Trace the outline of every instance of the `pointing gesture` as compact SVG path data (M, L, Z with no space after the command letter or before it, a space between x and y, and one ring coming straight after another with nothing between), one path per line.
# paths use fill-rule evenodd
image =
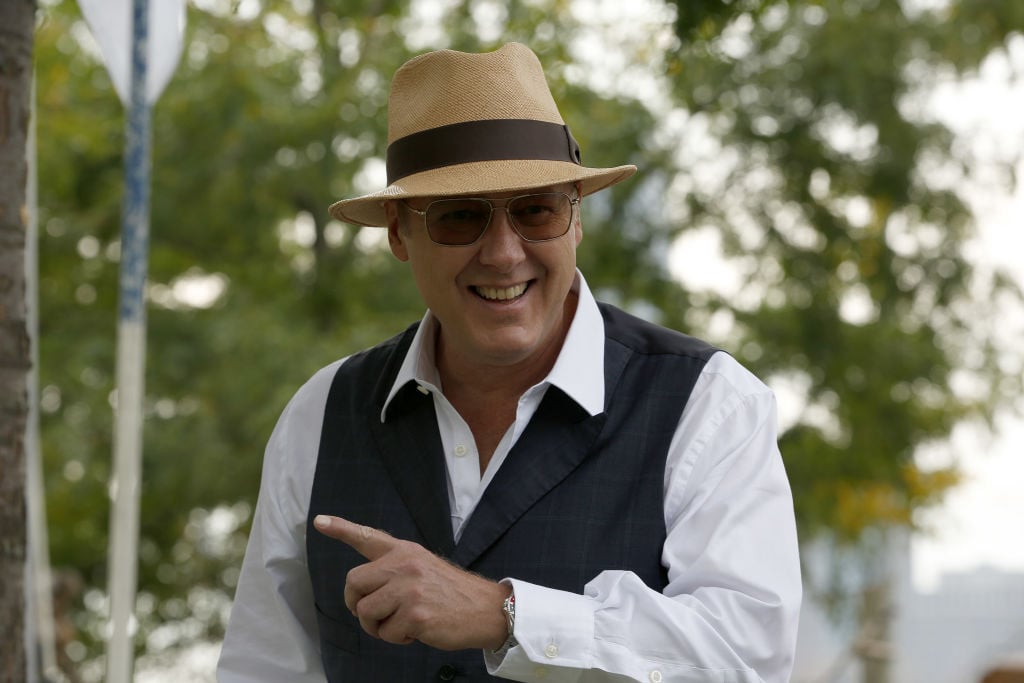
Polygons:
M501 605L510 592L510 588L466 571L437 556L416 543L395 538L383 531L356 524L339 517L319 515L313 521L317 530L350 546L369 561L347 573L344 594L346 606L358 618L363 629L372 636L395 644L407 644L416 640L440 649L449 650L470 648L497 649L505 642L507 631Z
M351 522L343 518L325 515L318 515L314 520L315 527L322 533L345 543L354 549L367 559L373 561L384 555L402 541L392 537L385 532Z

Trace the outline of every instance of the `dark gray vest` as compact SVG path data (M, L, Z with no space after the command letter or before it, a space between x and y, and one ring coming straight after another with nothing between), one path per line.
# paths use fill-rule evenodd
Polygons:
M605 326L605 411L593 418L557 388L550 388L530 423L491 482L456 545L451 528L444 457L431 397L420 393L412 382L401 389L389 408L386 423L380 423L381 409L414 335L415 325L391 340L352 357L338 369L328 397L307 525L307 552L318 617L323 664L329 681L349 683L497 680L487 674L480 650L444 652L419 644L396 646L368 637L343 603L345 573L365 560L348 547L313 530L311 519L317 514L337 515L421 544L460 565L495 580L510 577L577 593L603 569L633 570L648 586L661 591L668 581L660 559L664 540L663 481L666 452L696 379L715 349L695 339L647 323L602 303Z

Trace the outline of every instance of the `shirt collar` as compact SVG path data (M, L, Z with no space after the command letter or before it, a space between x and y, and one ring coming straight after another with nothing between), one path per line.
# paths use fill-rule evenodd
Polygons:
M577 269L572 289L578 293L577 308L562 348L551 371L540 384L556 386L591 415L596 415L604 411L604 322L596 302L581 272ZM388 408L396 395L408 382L414 382L428 391L441 391L441 382L435 362L435 345L437 320L428 309L416 332L382 409L380 419L384 423Z

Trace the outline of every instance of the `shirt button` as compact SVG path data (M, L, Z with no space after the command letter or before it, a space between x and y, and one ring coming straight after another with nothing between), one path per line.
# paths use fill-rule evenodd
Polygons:
M417 390L421 393L425 395L429 394L429 389L426 387L422 385L417 385Z
M466 455L468 451L465 445L459 444L454 447L454 454L458 457L462 457Z
M557 657L559 653L559 649L557 645L553 643L546 645L544 652L548 658L553 658Z
M663 678L662 673L658 670L652 670L649 675L649 680L653 683L662 683Z

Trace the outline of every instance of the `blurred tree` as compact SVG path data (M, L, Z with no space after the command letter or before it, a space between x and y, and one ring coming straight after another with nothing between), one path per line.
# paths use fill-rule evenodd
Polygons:
M25 241L27 226L27 149L30 102L35 4L34 0L16 0L0 5L0 329L0 639L5 645L0 651L0 681L25 680L27 665L25 647L25 584L26 550L25 455L24 444L28 407L26 378L31 364L25 305Z
M1020 349L998 348L993 341L999 302L1020 297L1009 278L983 278L965 258L963 246L972 235L974 217L957 189L976 164L922 103L938 79L971 72L988 56L1005 48L1007 37L1024 29L1024 7L1019 3L950 2L931 12L897 0L715 3L706 16L693 16L701 4L677 0L679 46L669 65L679 99L689 114L688 127L706 130L714 142L705 158L684 153L676 187L678 224L716 230L744 276L735 296L709 297L706 310L693 309L696 320L713 314L732 322L723 343L758 374L792 390L804 407L780 437L804 541L822 535L867 557L877 550L886 528L914 527L916 509L936 502L957 480L956 467L924 470L913 459L918 447L947 437L956 423L969 418L990 418L995 408L1020 394ZM887 613L883 576L873 576L866 560L867 584L859 587L862 637L859 649L866 681L886 681Z

